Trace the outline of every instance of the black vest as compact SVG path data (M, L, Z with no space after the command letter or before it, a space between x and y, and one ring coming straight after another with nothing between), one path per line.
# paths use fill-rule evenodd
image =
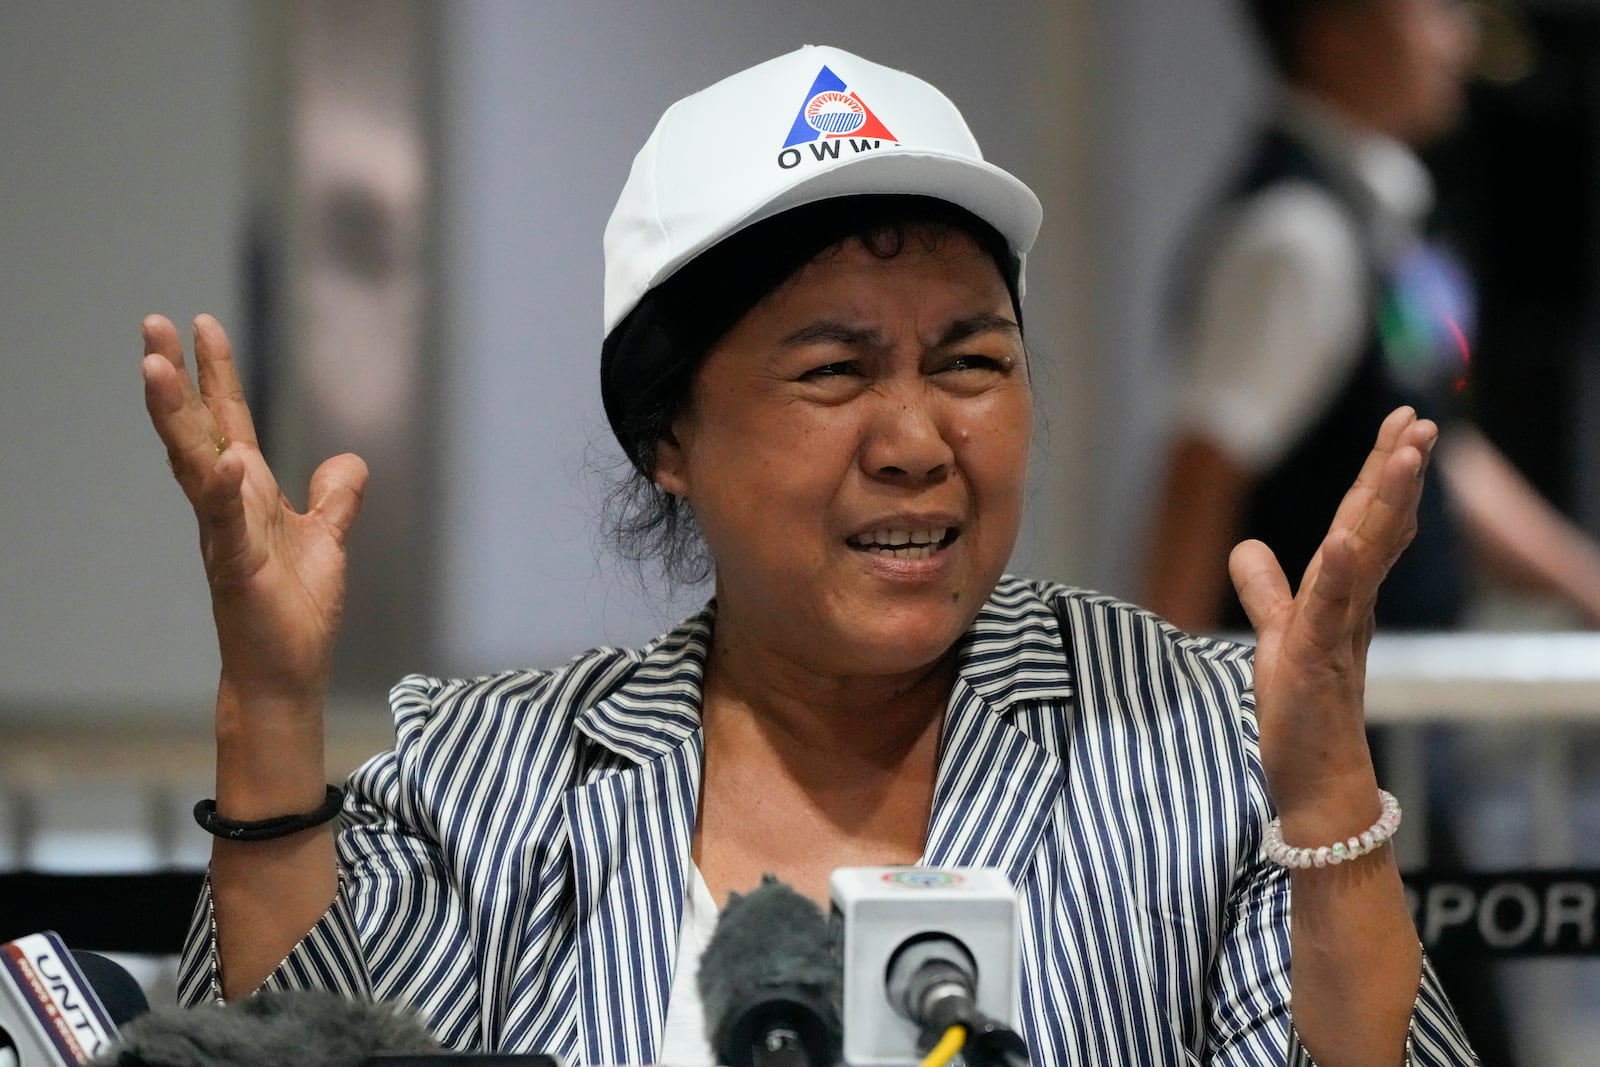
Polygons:
M1258 538L1272 548L1290 581L1296 585L1328 529L1336 509L1372 447L1382 420L1396 407L1409 404L1424 416L1443 421L1453 413L1454 376L1421 385L1402 379L1391 367L1378 319L1393 280L1369 248L1368 333L1363 352L1315 420L1275 465L1256 480L1244 510L1239 538ZM1459 621L1465 602L1465 556L1457 521L1448 508L1437 469L1429 471L1420 504L1418 533L1381 588L1376 610L1378 624L1387 628L1447 628ZM1317 185L1358 215L1360 209L1297 140L1280 131L1269 130L1261 139L1251 161L1229 200L1234 204L1277 183L1296 179ZM1248 630L1248 621L1230 587L1224 624Z

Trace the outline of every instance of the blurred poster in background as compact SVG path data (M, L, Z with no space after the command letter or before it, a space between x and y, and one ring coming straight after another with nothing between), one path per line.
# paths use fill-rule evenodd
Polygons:
M346 618L335 660L335 690L371 696L418 666L429 643L428 622L433 569L428 484L430 371L423 358L430 318L430 278L425 255L432 179L424 110L428 13L423 4L401 0L298 0L279 9L285 59L279 105L286 111L281 186L252 221L247 286L251 345L259 355L254 401L270 434L264 445L287 493L302 493L318 463L340 452L355 452L367 461L372 476L348 550L350 565Z

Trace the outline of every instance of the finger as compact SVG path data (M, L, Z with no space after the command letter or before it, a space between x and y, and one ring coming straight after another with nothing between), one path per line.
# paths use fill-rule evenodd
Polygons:
M179 396L186 402L198 402L200 395L195 390L194 379L190 379L189 366L184 358L184 344L178 335L178 327L165 315L146 315L139 325L139 331L144 337L144 358L157 357L173 369L178 384Z
M1422 451L1408 444L1391 455L1383 470L1377 491L1371 495L1351 534L1358 569L1371 572L1374 585L1385 576L1415 535L1426 457Z
M254 568L247 516L242 488L245 474L245 458L240 452L229 451L218 457L211 465L201 487L197 510L203 529L201 537L207 572L214 585L226 585L249 576Z
M214 419L219 432L230 441L237 441L253 448L258 447L256 433L231 352L231 344L220 323L211 315L201 314L193 322L199 391Z
M322 516L333 530L341 544L359 513L369 475L367 464L357 456L348 453L328 459L313 473L309 489L309 510Z
M1360 531L1364 524L1370 524L1373 507L1381 507L1379 500L1386 479L1397 477L1389 472L1396 456L1408 450L1414 450L1422 455L1424 464L1438 438L1438 426L1430 420L1416 418L1410 408L1401 408L1392 413L1381 428L1377 442L1365 461L1356 481L1342 499L1330 527L1330 532ZM1398 548L1385 565L1385 570L1398 556ZM1403 482L1412 476L1399 475Z
M198 396L186 365L183 347L177 330L171 321L164 316L151 314L142 320L141 325L145 357L157 356L175 369L182 388L182 395L185 399Z
M1354 633L1357 617L1353 610L1359 595L1364 603L1368 592L1362 581L1360 562L1350 535L1333 530L1324 540L1318 551L1320 564L1316 574L1302 585L1299 596L1301 636L1317 649L1329 651L1348 645ZM1377 582L1371 582L1371 595L1375 597Z
M153 426L166 448L169 466L191 500L195 501L201 485L218 457L218 435L209 413L194 395L184 370L174 365L164 353L153 353L146 356L141 367L146 408Z
M1262 633L1279 611L1292 600L1292 593L1287 579L1273 552L1260 540L1247 540L1235 546L1230 555L1228 563L1230 576L1241 604L1252 626L1258 634Z
M1401 407L1390 412L1380 426L1374 446L1364 461L1350 489L1342 499L1329 528L1349 528L1357 521L1368 494L1375 492L1384 466L1395 450L1424 420L1419 420L1413 408Z
M1373 486L1387 458L1400 444L1405 434L1420 421L1414 409L1407 405L1392 410L1381 423L1372 448L1358 473L1354 484Z
M1331 663L1339 663L1344 655L1349 655L1349 663L1343 668L1359 679L1365 676L1368 648L1375 632L1376 582L1369 588L1361 585L1358 561L1349 539L1335 539L1325 545L1323 551L1329 562L1325 570L1327 576L1303 596L1301 638Z
M1374 608L1381 583L1415 533L1423 456L1408 444L1389 456L1375 492L1364 495L1365 507L1353 530L1331 528L1316 552L1315 563L1302 584L1299 597L1309 639L1319 648L1330 649L1359 638L1359 629Z

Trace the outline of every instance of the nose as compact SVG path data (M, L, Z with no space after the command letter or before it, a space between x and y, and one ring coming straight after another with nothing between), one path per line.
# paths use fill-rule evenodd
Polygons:
M944 431L937 399L925 385L920 383L895 389L882 396L861 452L861 464L868 476L880 481L910 486L937 484L950 475L955 461L955 454Z

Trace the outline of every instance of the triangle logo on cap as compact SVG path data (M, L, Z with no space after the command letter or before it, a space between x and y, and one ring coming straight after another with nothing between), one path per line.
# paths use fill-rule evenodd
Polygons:
M787 138L782 147L786 149L803 143L851 137L898 142L896 138L873 113L856 93L851 91L845 82L824 64L819 72L796 115Z

